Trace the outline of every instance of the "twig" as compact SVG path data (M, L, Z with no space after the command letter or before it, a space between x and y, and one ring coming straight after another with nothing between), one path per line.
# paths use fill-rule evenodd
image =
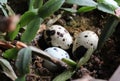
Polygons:
M37 48L32 46L29 46L29 47L33 52L35 54L39 56L52 62L59 66L66 68L67 68L67 65L63 62L60 60L50 56L50 55L40 49ZM16 46L17 49L21 49L22 48L27 47L27 45L19 41L15 41L11 42L1 41L0 39L0 47L7 49L11 48L15 48Z
M52 25L58 20L63 16L61 15L65 12L60 13L62 14L56 15L58 16L54 18L49 20L47 24L47 26L51 26Z
M14 41L10 42L8 41L4 41L0 40L0 47L7 49L13 48L17 47L16 48L20 49L26 47L28 46L24 43L19 41Z
M10 43L11 42L1 41L0 39L0 47L7 49L12 48L16 47Z

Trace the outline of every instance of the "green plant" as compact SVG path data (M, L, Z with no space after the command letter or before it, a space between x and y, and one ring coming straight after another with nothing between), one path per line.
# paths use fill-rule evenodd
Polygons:
M53 81L61 81L61 77L62 79L62 81L65 81L71 78L74 73L83 65L87 63L87 62L90 58L93 53L93 47L89 48L85 55L77 62L79 63L72 62L66 59L67 61L62 60L64 61L64 62L68 64L68 65L72 67L72 68L69 69L65 71L59 75L55 78L54 77ZM70 62L67 62L68 61Z
M120 13L119 11L120 9L119 4L120 6L120 1L118 0L97 0L97 2L96 2L93 0L66 0L66 3L73 4L77 4L78 6L82 6L77 10L72 9L66 8L68 9L64 8L61 8L66 11L73 12L82 13L94 10L95 9L97 9L101 11L112 15L108 20L107 23L106 23L104 28L101 33L100 38L98 45L98 49L100 49L108 38L111 36L117 26L119 22ZM118 12L115 11L118 10Z
M19 30L25 26L26 26L26 29L21 38L21 41L26 43L30 43L34 38L36 34L38 29L39 29L40 25L46 17L50 16L52 14L60 8L65 1L66 0L50 0L43 5L43 0L30 0L29 6L29 10L26 12L20 17L20 21L18 23L15 31L11 32L8 33L7 36L10 40L14 40L17 35L19 32ZM24 48L20 50L15 48L11 48L13 49L9 49L2 55L6 58L11 59L16 59L16 66L18 70L19 74L20 72L19 78L15 81L25 81L25 76L29 71L29 66L31 54L31 50L28 48ZM12 9L7 5L5 4L7 4L7 0L2 0L0 6L3 12L6 17L10 16L12 14L13 16ZM3 6L7 6L4 8L3 7ZM7 12L8 9L9 13L7 13ZM34 4L39 3L36 5ZM6 7L7 9L7 10L5 10ZM28 57L29 61L27 59ZM57 5L56 3L57 1ZM30 38L27 38L28 37Z
M13 10L11 8L7 3L9 1L5 0L1 0L0 3L0 7L6 17L10 16L14 14L15 14Z
M2 58L0 58L0 65L2 68L2 72L7 76L13 80L15 80L17 77L15 73L12 68L12 67L8 61Z
M40 6L35 7L37 6L34 6L34 0L30 0L30 4L29 9L26 13L22 15L20 21L17 25L17 29L14 31L9 33L8 36L10 39L10 40L14 40L18 33L20 29L21 28L25 26L26 26L26 29L21 38L22 41L25 42L29 43L34 38L36 34L38 29L39 29L40 25L46 17L50 16L52 14L60 8L65 1L66 0L50 0L43 5L42 6L43 1L41 0L41 2L37 1L35 2L40 4L38 5ZM28 36L31 34L32 32L32 34L31 38L27 39L26 38L26 37L30 37ZM31 29L32 27L34 31L30 31ZM56 3L57 1L57 5ZM26 20L27 18L27 22ZM35 23L37 24L34 24Z
M93 0L66 0L66 3L71 4L75 4L81 7L75 12L81 13L79 12L86 12L91 11L95 9L97 9L104 12L115 15L114 10L115 12L115 8L116 9L120 6L117 4L120 4L120 3L118 0L117 2L113 0L107 1L109 0L97 0L97 2L96 2ZM69 10L65 8L65 10L63 7L64 10L69 11L71 10Z
M116 15L115 10L119 8L120 2L119 0L115 0L116 5L106 2L108 0L97 0L97 2L96 2L93 0L49 0L44 4L43 5L43 0L30 0L29 6L29 10L24 13L20 18L20 20L17 25L16 30L11 32L7 32L7 37L11 40L9 41L14 41L20 30L20 29L24 27L25 29L25 30L21 37L21 41L27 44L29 44L34 38L39 28L41 23L48 17L60 8L66 11L74 13L82 13L90 11L97 9L104 12L108 13L112 15L108 20L101 34L98 46L98 49L100 49L103 45L106 40L111 36L115 29L115 28L119 22L119 16ZM67 69L61 74L56 77L53 81L61 81L61 77L62 79L62 81L65 81L71 77L81 66L87 63L87 62L90 58L93 52L93 48L90 48L86 53L77 63L70 59L62 59L62 61L60 61L50 56L43 51L35 47L32 47L28 46L28 47L20 49L18 49L15 47L7 50L3 53L3 57L7 58L8 59L15 59L16 61L16 67L19 73L18 77L18 79L16 75L7 61L3 59L0 59L0 65L5 69L3 69L5 74L13 80L20 81L25 81L25 77L27 73L28 75L30 68L31 58L32 54L34 54L44 58L54 63L60 67L62 68L62 65L65 69L66 68L65 63L69 66L66 67L70 69ZM14 14L15 16L15 14L11 8L7 5L7 0L4 0L0 1L1 4L0 7L6 17L7 17ZM64 8L60 7L65 3L70 4L76 4L79 6L78 10L73 9L69 8ZM111 22L113 23L110 23Z

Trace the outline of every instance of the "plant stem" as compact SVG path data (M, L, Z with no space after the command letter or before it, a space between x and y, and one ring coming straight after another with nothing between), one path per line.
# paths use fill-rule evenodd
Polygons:
M90 58L93 53L94 49L93 51L93 47L92 47L90 48L89 48L85 55L80 59L77 65L77 68L76 69L80 68L80 67L86 63Z
M34 0L30 0L29 3L29 11L32 11L33 10L33 6Z

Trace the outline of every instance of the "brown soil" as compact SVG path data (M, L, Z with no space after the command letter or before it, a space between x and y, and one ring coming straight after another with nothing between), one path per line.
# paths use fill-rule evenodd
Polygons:
M101 50L97 51L93 54L91 58L87 64L83 66L86 71L92 76L96 78L105 79L109 79L120 63L120 58L119 60L120 54L120 34L119 30L120 30L119 26L120 24L119 24L114 33L108 40L105 44L103 48ZM96 10L93 10L95 11L85 13L77 14L76 15L76 16L71 15L66 13L56 22L56 24L60 24L64 26L70 33L74 38L82 31L87 30L91 30L95 32L99 35L100 35L102 28L103 30L104 24L105 24L107 19L108 19L110 15L106 14ZM58 74L59 73L53 73L47 70L46 68L42 67L42 65L43 59L37 56L33 56L33 62L31 66L31 74L30 72L27 76L27 81L52 81L50 80ZM25 2L21 0L21 2L18 2L14 0L15 1L11 2L10 3L12 7L15 11L16 13L21 14L25 11L27 10L27 8L28 4ZM73 77L74 78L80 78L81 76L81 72L83 72L84 71L80 69ZM42 46L44 44L45 45L44 40L39 40L39 44L40 42L44 43L42 44L40 44L40 48L43 49L44 49L48 46ZM33 45L39 46L38 43L34 44L33 42ZM3 79L2 81L9 81L4 79ZM11 4L16 3L13 5ZM23 6L24 4L24 7L20 7ZM17 8L16 6L17 4ZM41 35L40 37L42 37ZM68 52L70 52L69 50ZM3 78L2 76L1 78Z

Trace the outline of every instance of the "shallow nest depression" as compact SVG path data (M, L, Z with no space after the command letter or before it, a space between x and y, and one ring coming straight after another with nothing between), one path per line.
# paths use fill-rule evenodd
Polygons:
M115 70L118 66L119 63L115 59L120 57L118 57L116 56L116 52L118 56L119 54L119 50L115 48L118 48L117 44L115 44L119 42L117 34L118 29L105 44L103 48L99 51L97 51L93 54L91 58L87 64L82 67L85 69L81 70L81 69L77 71L75 75L73 75L72 79L79 78L83 75L81 74L83 74L87 73L96 78L105 79L109 79ZM106 22L106 21L110 15L108 15L104 13L97 11L93 11L89 13L79 14L75 15L77 16L72 16L73 19L66 19L64 16L58 20L55 24L60 24L64 26L70 33L73 37L73 38L77 37L78 34L83 31L87 30L91 30L97 33L99 37L101 31L104 27L104 25ZM36 70L39 69L38 72L40 72L39 75L40 73L39 79L43 78L47 81L50 80L55 77L58 73L53 73L49 72L46 68L42 67L42 65L40 61L39 63L39 59L41 62L41 58L37 57L38 58L39 58L37 66L41 66L39 67L37 67ZM42 44L44 40L41 38L39 41L39 46L43 49L47 48L49 46L43 46ZM67 51L71 54L71 49ZM110 64L112 63L116 64L113 66ZM111 54L113 58L111 60ZM33 66L36 62L36 59L34 64L33 62ZM70 14L69 17L71 17ZM68 16L67 14L66 16Z

